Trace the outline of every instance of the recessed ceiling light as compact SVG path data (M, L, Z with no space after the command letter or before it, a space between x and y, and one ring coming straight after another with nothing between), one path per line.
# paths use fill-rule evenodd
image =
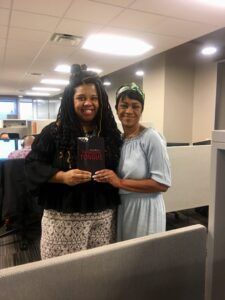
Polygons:
M68 80L56 79L43 79L39 82L45 84L61 85L65 85L69 84L69 81Z
M26 92L26 95L35 96L50 96L50 93L46 93L34 92L28 92L30 91Z
M107 80L106 79L103 83L104 86L110 86L111 84L111 82Z
M22 98L23 98L23 95L20 95L17 97Z
M52 92L56 91L58 91L62 90L58 88L44 87L33 87L32 90L37 91L44 91L49 92L54 91Z
M142 70L137 70L135 74L138 76L140 76L140 77L144 75L144 71Z
M201 53L204 55L212 55L217 52L217 48L212 46L209 46L204 48L201 50Z
M99 74L103 71L102 70L97 68L87 68L87 71L91 71L96 73Z
M97 35L93 35L89 36L81 48L91 50L97 52L111 54L116 55L131 56L135 56L143 54L153 48L152 46L146 43L141 40L135 38L131 38L123 36L114 35L108 34L95 34Z
M53 70L55 71L65 73L70 73L71 67L70 65L62 64L63 65L59 65Z

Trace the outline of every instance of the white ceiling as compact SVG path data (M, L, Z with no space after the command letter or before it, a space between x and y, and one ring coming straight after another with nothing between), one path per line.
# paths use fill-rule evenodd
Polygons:
M95 67L103 70L102 75L108 74L129 65L221 28L225 27L225 8L218 7L207 4L202 0L98 0L0 0L0 95L19 95L35 86L40 86L40 79L50 77L67 79L68 75L63 75L53 71L57 64L85 63L90 67ZM144 55L136 57L123 57L99 54L81 49L82 44L76 47L54 43L49 40L54 32L82 36L84 41L89 34L102 32L124 35L141 39L153 45L154 49ZM35 76L30 73L41 73L43 76Z

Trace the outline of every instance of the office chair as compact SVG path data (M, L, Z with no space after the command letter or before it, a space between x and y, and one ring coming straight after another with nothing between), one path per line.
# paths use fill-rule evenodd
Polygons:
M20 137L19 133L8 133L9 139L20 139Z
M27 219L32 213L36 215L39 226L41 218L42 211L35 202L35 199L31 199L31 197L28 193L26 183L24 164L25 160L23 159L14 159L10 160L0 161L0 198L1 220L5 224L6 228L5 232L0 235L0 238L8 235L14 233L19 233L21 238L20 245L20 250L26 250L28 246L27 229L32 224L27 224ZM10 230L9 226L13 227Z

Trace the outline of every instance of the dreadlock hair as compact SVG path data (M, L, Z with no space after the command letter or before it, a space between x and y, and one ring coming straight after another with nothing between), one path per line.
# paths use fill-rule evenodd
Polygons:
M88 71L86 65L73 64L71 68L71 74L69 84L64 91L56 122L58 128L56 136L58 151L59 149L60 156L65 161L66 160L70 168L76 167L77 147L77 137L84 136L84 132L82 127L81 122L74 109L74 95L76 87L85 84L93 84L95 85L99 101L99 108L96 116L94 120L97 130L97 135L103 137L105 141L106 159L109 158L113 166L117 166L118 163L121 143L121 134L117 127L108 99L105 89L100 79L96 73Z

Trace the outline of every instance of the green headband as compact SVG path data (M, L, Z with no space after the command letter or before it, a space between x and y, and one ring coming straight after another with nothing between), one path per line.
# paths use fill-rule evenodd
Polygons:
M135 83L133 81L132 83L125 85L122 86L117 90L116 95L117 100L121 93L122 93L129 90L130 91L134 91L140 94L144 101L145 97L145 95L141 88Z

